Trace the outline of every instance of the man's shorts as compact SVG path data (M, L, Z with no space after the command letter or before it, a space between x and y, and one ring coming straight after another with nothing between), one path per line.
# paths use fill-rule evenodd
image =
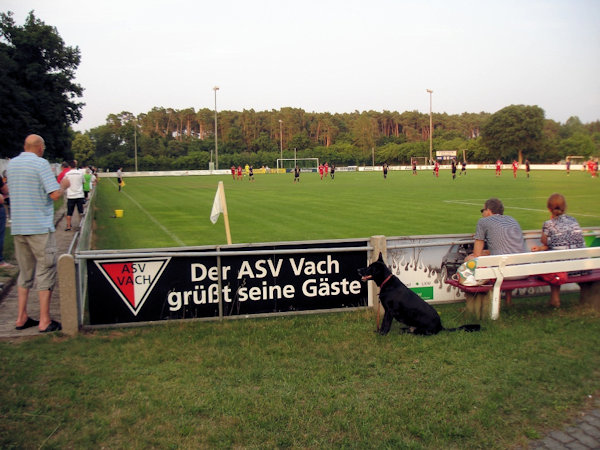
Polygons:
M76 205L80 215L83 214L83 207L85 200L84 198L77 198L73 199L68 199L67 202L67 216L72 216L75 208Z
M54 231L46 234L26 235L14 235L15 256L19 267L19 275L17 280L18 286L30 289L33 287L35 279L37 289L41 291L53 289L56 281L56 262L57 250Z

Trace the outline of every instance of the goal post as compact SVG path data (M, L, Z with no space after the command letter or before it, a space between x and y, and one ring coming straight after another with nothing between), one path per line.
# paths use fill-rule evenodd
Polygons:
M411 166L413 162L415 162L417 166L424 166L428 165L427 161L428 159L427 157L421 156L411 156Z
M277 158L277 169L287 169L293 170L297 164L300 169L314 170L318 169L319 163L319 158Z

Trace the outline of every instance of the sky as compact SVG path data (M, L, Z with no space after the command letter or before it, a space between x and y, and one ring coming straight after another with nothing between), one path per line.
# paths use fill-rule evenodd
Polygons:
M563 123L573 115L586 124L600 119L600 0L212 0L0 0L0 12L12 11L17 24L22 25L29 11L34 10L37 18L56 28L67 46L79 47L82 59L74 81L84 87L82 120L72 127L81 132L105 124L107 115L127 111L136 115L150 111L153 107L215 109L215 92L218 110L278 110L283 107L300 108L308 112L411 111L429 112L431 94L433 113L493 113L511 104L536 105L544 109L547 118Z

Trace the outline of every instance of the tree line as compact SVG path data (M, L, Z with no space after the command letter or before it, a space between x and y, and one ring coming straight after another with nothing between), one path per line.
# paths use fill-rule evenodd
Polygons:
M221 111L217 113L217 149L215 149L215 110L189 108L181 110L157 107L136 116L128 111L109 115L105 124L75 136L71 150L76 158L104 168L113 169L121 166L132 171L137 158L137 170L178 170L205 169L218 158L219 169L241 164L275 167L277 158L314 157L340 165L409 164L412 157L429 157L430 145L429 114L417 112L369 111L346 113L316 113L294 108L266 111ZM472 163L493 162L500 158L506 161L529 159L533 163L557 162L569 155L592 156L600 153L600 121L584 124L575 116L563 124L545 118L543 110L537 106L511 105L493 114L483 112L454 115L433 112L433 157L436 150L457 150L459 159L464 156Z

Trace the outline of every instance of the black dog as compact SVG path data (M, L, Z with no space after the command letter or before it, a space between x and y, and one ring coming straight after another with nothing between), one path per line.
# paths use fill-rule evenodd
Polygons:
M435 309L402 283L385 264L380 252L379 259L365 268L359 269L358 272L363 282L373 280L380 289L379 297L385 312L381 327L378 331L381 335L386 335L390 330L394 318L410 328L402 330L404 331L420 335L431 335L436 334L443 330L450 331L462 330L467 331L479 331L481 325L466 325L453 329L445 329L442 325L439 315Z

